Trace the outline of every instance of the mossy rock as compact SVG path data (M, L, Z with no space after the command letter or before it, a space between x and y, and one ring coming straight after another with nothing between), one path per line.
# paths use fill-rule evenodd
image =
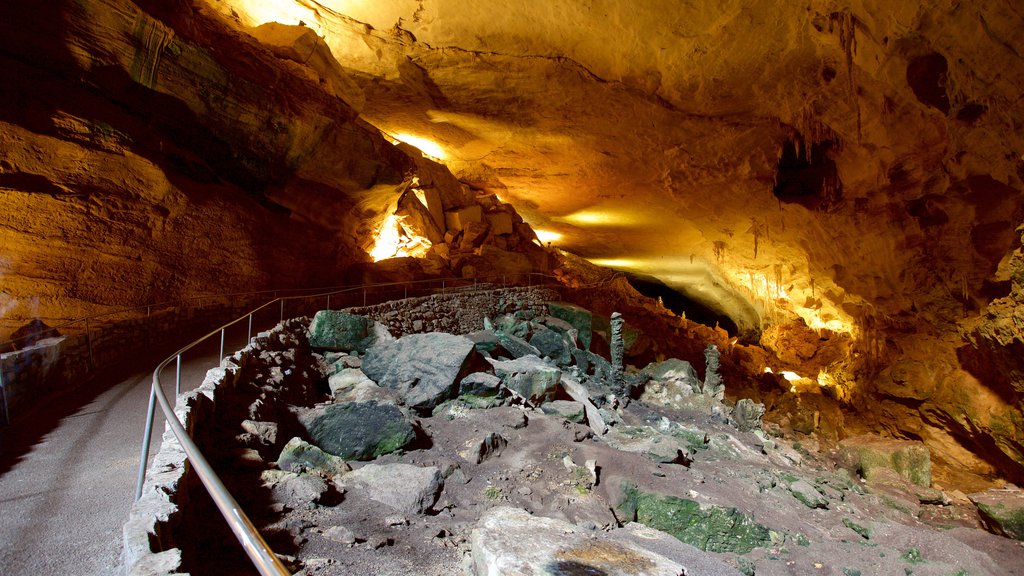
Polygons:
M893 470L908 481L919 486L931 486L931 472L930 453L923 443L919 442L897 440L865 435L846 439L840 443L846 459L850 460L862 477L870 482L884 470Z
M323 414L312 421L307 428L311 438L317 446L329 453L347 460L371 460L379 456L397 451L405 447L415 439L415 433L411 424L396 406L372 401L365 402L352 402L327 406Z
M578 332L578 338L584 350L589 349L593 336L593 316L590 311L578 306L572 304L561 302L549 302L547 304L550 315L566 322L573 326Z
M970 499L977 507L987 529L994 533L1019 540L1024 540L1024 492L1014 491L988 490L990 491L968 495Z
M355 351L363 353L381 337L380 328L375 327L374 322L368 318L341 311L321 310L314 317L309 328L309 344L315 350L344 351Z
M757 523L734 508L728 508L710 505L702 505L696 501L670 496L663 496L642 492L634 486L624 482L622 488L623 494L617 509L627 518L635 518L638 522L670 534L681 541L706 551L745 554L756 548L768 545L771 541L770 529Z

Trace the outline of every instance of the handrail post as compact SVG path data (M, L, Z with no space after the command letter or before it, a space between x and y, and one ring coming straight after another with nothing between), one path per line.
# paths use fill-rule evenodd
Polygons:
M283 297L280 301L280 318L279 322L283 322L284 310L284 300Z
M225 332L226 328L222 328L221 330L220 349L220 353L218 359L218 365L220 365L220 362L223 360L224 356L225 336Z
M180 393L181 369L181 354L178 354L177 357L176 369L175 384L175 392L176 400Z
M93 349L89 319L86 318L87 342L88 352L89 366L90 370L94 368Z
M327 304L326 309L328 310L332 309L330 307L330 294L327 294Z
M148 463L148 457L151 441L153 423L155 412L156 395L155 388L155 380L150 387L150 394L146 424L137 479L135 498L136 502L141 497Z
M6 425L10 423L9 413L8 406L8 401L6 389L3 383L2 365L0 367L0 392L3 396L3 400L4 418L3 423Z
M444 294L445 290L445 281L443 278L441 284L442 282L441 291L442 295Z
M252 327L252 313L250 312L248 316L248 322L247 343L251 341L252 335L251 337Z
M404 299L408 299L408 285L406 284L403 286L404 290Z
M367 300L367 296L366 292L367 292L365 287L364 286L362 290L363 302L363 307L367 306L366 305Z

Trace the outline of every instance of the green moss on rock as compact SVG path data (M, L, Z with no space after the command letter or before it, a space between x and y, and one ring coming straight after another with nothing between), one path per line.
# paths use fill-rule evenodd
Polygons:
M662 496L642 492L632 485L624 484L622 498L618 508L626 517L635 518L638 522L670 534L681 541L706 551L745 554L758 547L766 546L772 540L769 529L755 522L734 508L703 505L695 501L671 496Z

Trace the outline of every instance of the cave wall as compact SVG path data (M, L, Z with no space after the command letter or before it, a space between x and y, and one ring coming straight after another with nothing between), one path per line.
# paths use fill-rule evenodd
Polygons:
M28 318L67 319L110 308L167 301L196 294L335 284L344 265L368 259L356 245L367 237L374 206L362 207L368 197L391 194L416 163L362 122L345 102L252 40L210 19L195 17L189 4L99 0L86 2L5 2L0 15L0 72L5 89L0 92L0 240L2 244L0 310L7 331ZM272 198L276 189L305 190L305 213L282 206ZM326 142L331 154L317 153Z

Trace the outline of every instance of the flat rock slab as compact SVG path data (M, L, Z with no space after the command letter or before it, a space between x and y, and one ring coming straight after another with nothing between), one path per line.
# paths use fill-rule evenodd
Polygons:
M443 489L444 483L440 470L435 467L421 467L408 464L369 464L342 477L344 486L372 500L390 507L401 513L412 514L421 514L430 510Z
M436 332L432 333L407 335L397 340L377 345L368 350L362 364L362 371L380 386L393 389L400 393L406 405L422 413L427 413L442 402L458 394L459 380L474 348L474 343L466 337Z
M498 377L502 378L505 387L533 405L537 405L543 402L553 400L561 375L561 370L545 362L537 356L528 355L514 360L503 361L487 359L493 366Z
M529 515L525 510L508 507L498 507L484 513L471 535L473 575L479 576L605 575L610 576L678 576L688 573L684 566L625 539L621 540L582 529L565 521Z
M346 351L354 351L362 353L378 342L394 340L385 327L368 318L341 311L322 310L316 313L311 322L308 333L310 346L315 350Z
M970 500L978 507L986 527L995 533L1019 540L1024 540L1024 493L1020 490L988 490L988 491L969 495Z
M314 443L326 452L347 460L369 460L402 449L415 439L415 433L413 427L399 408L391 404L374 401L352 402L327 406L321 414L313 419L306 427Z

